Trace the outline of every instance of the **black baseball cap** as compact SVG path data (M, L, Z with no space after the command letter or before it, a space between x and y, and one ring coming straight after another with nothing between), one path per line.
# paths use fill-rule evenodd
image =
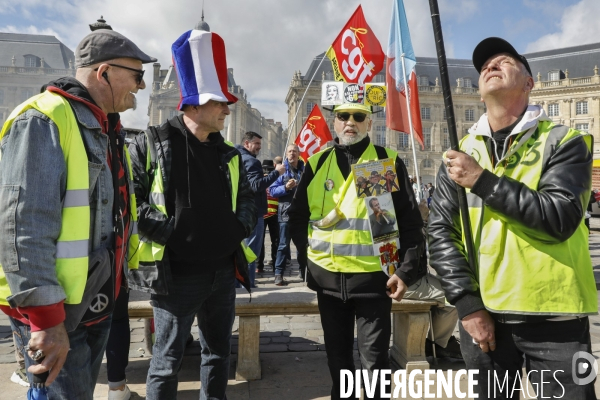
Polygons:
M476 47L473 52L472 61L475 68L480 73L485 62L491 57L497 54L504 53L510 54L522 63L532 77L532 73L530 67L526 58L517 52L515 48L508 42L502 38L494 37L490 37L481 41Z
M121 58L130 58L140 60L143 64L157 61L157 59L148 55L139 49L137 45L121 34L115 31L106 29L99 29L92 32L82 39L82 40L77 46L75 52L75 67L79 68L110 60Z
M266 159L262 161L262 168L264 169L273 170L275 169L274 165L273 160L270 160Z

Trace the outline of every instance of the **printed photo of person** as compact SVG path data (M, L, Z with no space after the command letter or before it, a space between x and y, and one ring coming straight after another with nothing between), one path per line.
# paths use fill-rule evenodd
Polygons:
M365 177L361 176L360 175L357 179L356 184L358 189L357 193L357 197L360 198L369 197L372 195L371 192L371 186L369 182Z
M396 175L392 170L387 170L384 175L385 181L385 188L387 192L391 192L399 190L399 187L397 182Z
M326 85L326 100L334 101L335 100L339 100L339 89L336 84L330 84Z
M373 239L374 243L393 237L397 234L398 229L397 222L393 209L391 194L385 194L378 197L372 197L365 200L368 205L369 219Z
M371 174L369 179L371 184L372 189L371 190L371 194L374 196L378 196L386 192L385 188L384 187L380 182L382 178L380 173L376 170L372 170Z

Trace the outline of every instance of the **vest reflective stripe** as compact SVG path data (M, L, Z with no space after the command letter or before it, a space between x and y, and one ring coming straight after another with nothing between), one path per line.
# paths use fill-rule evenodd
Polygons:
M331 231L335 229L338 230L360 230L369 231L369 224L368 220L364 219L351 218L347 218L340 221L334 226L326 228L313 227L314 230Z
M315 239L309 239L309 244L312 250L324 252L329 252L333 255L340 256L350 256L354 257L367 256L373 256L374 254L372 245L361 245L355 244L351 245L343 244L333 244Z
M491 209L473 201L479 197L468 193L470 220L474 237L474 246L477 250L478 278L482 299L489 310L500 313L515 313L531 315L577 315L597 313L597 296L588 244L588 233L582 220L574 234L564 242L549 244L531 237L517 225L508 223ZM554 123L543 121L538 123L538 129L527 139L520 143L517 138L509 150L514 150L513 155L493 167L484 140L481 136L469 135L462 140L460 147L475 157L481 166L499 176L504 176L520 181L533 190L537 190L544 162L548 155L539 152L553 151L552 147L559 146L583 134L573 129L554 128ZM591 138L585 134L584 138L591 152ZM550 139L554 146L546 145ZM520 133L519 138L525 137Z
M4 137L11 127L14 120L21 114L30 109L35 109L48 116L58 128L60 144L64 155L67 170L66 191L63 204L62 221L62 227L56 245L56 271L58 280L66 295L65 304L77 304L81 302L87 280L88 264L88 245L90 226L88 162L85 149L73 110L66 99L59 95L47 91L29 99L17 107L8 118L0 133L0 138ZM0 291L0 304L8 305L6 298L10 293L10 289ZM2 284L6 282L0 271ZM86 196L81 196L82 192L86 192Z
M84 207L89 205L89 190L85 189L79 190L68 190L66 191L63 203L63 207L75 207L84 206Z
M166 206L166 203L164 195L161 193L157 193L151 192L150 195L151 204L153 204L159 206Z
M307 256L316 265L331 272L362 273L381 271L378 257L374 255L372 239L369 227L368 212L363 199L358 197L354 186L352 173L345 180L338 167L335 151L317 153L309 158L308 162L314 172L321 156L328 157L317 171L307 189L310 212L310 220L319 220L329 213L340 202L339 208L346 218L338 222L334 227L326 228L314 228L310 224L308 229L309 245ZM375 147L371 143L360 157L358 164L378 159ZM325 190L324 184L330 178L335 184L334 189L330 191ZM396 159L397 153L389 149L385 149L389 158ZM350 185L344 196L342 197L345 185Z
M62 241L57 243L56 250L56 258L74 258L87 257L88 251L89 240L85 240L71 241Z
M159 160L156 160L156 166L154 170L154 178L152 182L149 197L149 203L151 207L159 211L166 216L167 216L166 206L162 173L162 169ZM143 239L139 241L139 247L137 252L140 263L153 263L156 261L161 261L164 255L164 246L161 245L143 238ZM147 173L151 168L151 152L148 147L154 145L146 135L148 148L147 154L146 171Z
M130 218L130 232L127 255L126 256L129 269L138 269L139 265L139 256L138 251L139 243L138 224L137 205L133 183L133 172L131 163L130 154L127 147L125 147L124 152L126 160L126 167L129 174L130 211L131 209Z
M64 290L66 295L65 304L77 304L81 302L87 280L90 224L89 193L88 160L74 112L66 99L59 95L47 91L31 98L17 107L8 118L0 133L0 139L9 131L15 118L29 109L33 108L48 116L58 128L60 144L64 155L67 170L66 189L62 207L61 231L57 240L56 249L56 272L59 283ZM10 293L3 271L0 268L0 304L9 305L6 300ZM131 219L136 226L137 212L134 194L130 179L131 206L130 211ZM137 249L137 234L129 237L129 251ZM137 257L133 256L128 262L129 268L137 268ZM127 149L125 149L127 161L126 166L130 172L131 179L131 165Z

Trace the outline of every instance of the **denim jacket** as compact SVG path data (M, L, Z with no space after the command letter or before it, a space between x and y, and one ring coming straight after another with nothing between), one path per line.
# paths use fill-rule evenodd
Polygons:
M12 293L11 304L20 307L27 307L55 304L65 299L65 294L57 279L55 268L56 243L61 229L62 202L66 191L66 168L56 125L49 117L31 108L16 118L11 128L0 144L2 155L0 163L0 260ZM101 132L101 127L91 110L85 104L75 101L70 101L77 120L86 149L88 161L90 206L90 229L89 252L113 247L113 224L112 220L113 192L112 177L107 160L108 136Z

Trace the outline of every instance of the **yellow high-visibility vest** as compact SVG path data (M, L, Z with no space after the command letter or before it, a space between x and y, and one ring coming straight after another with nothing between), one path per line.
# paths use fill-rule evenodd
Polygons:
M564 242L548 244L529 236L501 215L483 204L483 200L466 189L469 208L469 213L478 267L478 279L483 302L487 309L496 313L508 313L532 315L577 315L597 313L597 294L588 245L588 233L583 220L573 235ZM518 135L507 152L507 159L493 166L483 137L471 134L461 140L460 148L475 158L481 166L499 176L506 176L523 183L532 190L537 190L545 156L544 151L551 151L547 143L556 143L560 146L570 140L582 135L590 151L592 146L592 136L566 127L556 127L551 121L541 121L536 128Z
M56 245L56 272L58 280L66 295L65 304L79 304L82 299L88 275L88 249L90 225L89 190L88 159L75 115L68 101L63 97L55 93L46 91L29 99L20 105L11 113L0 132L0 140L4 137L17 117L26 111L33 108L48 116L58 128L60 143L67 169L66 190L62 208L61 230ZM128 268L133 269L138 267L136 252L139 240L137 233L137 209L133 190L130 185L131 219L133 233L129 238L129 247ZM0 305L9 305L7 299L11 294L4 272L0 268ZM128 152L125 150L128 170L132 179L132 170Z
M352 171L345 180L338 166L335 151L329 150L324 150L310 157L308 161L314 172L321 156L329 157L322 164L315 174L307 189L310 213L310 220L318 220L322 218L335 208L344 192L343 185L352 185L346 192L338 208L347 217L338 222L335 226L327 228L317 228L309 224L308 233L308 258L315 264L331 272L362 273L381 271L379 257L374 255L372 238L369 226L368 211L362 198L358 198L354 185L354 175ZM371 142L359 159L358 164L378 159L377 152L374 146ZM329 191L325 190L324 183L328 180L334 181L337 189ZM391 149L385 148L388 157L395 160L398 154Z

